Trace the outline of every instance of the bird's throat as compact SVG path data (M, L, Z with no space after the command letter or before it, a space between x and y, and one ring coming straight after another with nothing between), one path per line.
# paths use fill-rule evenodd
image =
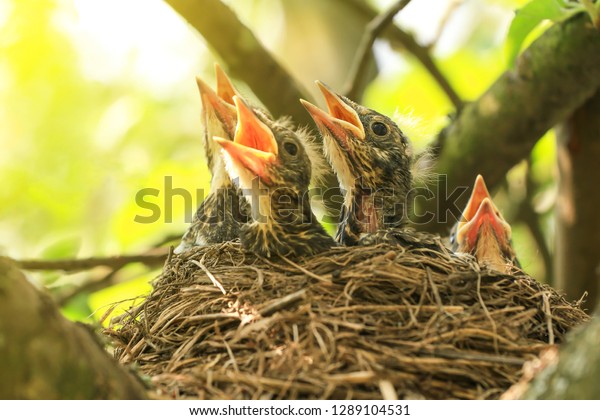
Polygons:
M362 233L373 233L384 227L381 226L383 219L380 215L381 209L377 209L374 203L373 197L369 195L359 197L360 202L357 211L357 218L362 227Z
M512 265L509 258L505 253L498 240L489 226L483 225L474 252L474 254L479 262L487 264L492 269L505 273L510 273Z
M311 211L310 202L306 201L303 193L289 189L279 188L264 194L258 194L251 196L256 200L251 204L253 222L242 227L240 237L244 248L265 256L281 255L288 256L296 256L311 255L327 249L335 244L325 231Z

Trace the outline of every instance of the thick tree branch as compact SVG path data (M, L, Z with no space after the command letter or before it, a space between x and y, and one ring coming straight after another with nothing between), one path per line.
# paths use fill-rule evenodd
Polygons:
M244 25L230 8L218 0L166 0L167 3L196 29L225 63L229 74L234 77L245 81L253 91L275 117L286 115L291 116L296 123L307 125L313 124L308 114L299 102L299 97L313 101L311 96L292 75L288 73L264 47L248 27Z
M567 343L560 347L558 356L549 362L549 366L539 373L527 387L523 395L518 396L523 399L552 400L583 399L595 400L600 399L600 353L597 349L600 345L600 318L596 315L589 324L583 326L569 334Z
M535 41L519 58L515 69L505 72L476 102L468 104L456 119L440 134L439 143L440 153L435 171L448 177L448 193L460 186L470 186L477 173L483 174L489 187L496 186L509 169L528 155L537 141L546 131L566 118L596 92L600 86L600 34L585 15L581 14L566 21L554 25ZM468 197L466 193L454 203L447 203L440 199L439 192L437 198L428 200L424 205L424 209L437 215L437 219L424 227L430 230L447 233L458 216ZM452 217L445 218L446 213L452 213Z
M5 399L136 399L147 398L141 382L119 365L101 346L92 332L82 325L73 323L62 317L49 297L37 290L7 258L0 258L0 378L0 398Z
M392 23L394 18L411 0L398 0L385 11L374 18L367 24L360 43L357 49L354 60L350 69L347 82L343 94L351 99L358 100L357 96L360 88L359 82L364 78L364 73L368 67L369 59L372 47L376 39L384 29Z
M169 250L160 249L156 249L149 253L138 255L117 256L109 257L93 257L81 259L47 260L10 260L18 267L25 270L57 270L70 272L91 270L100 267L108 267L110 271L98 277L94 277L82 284L69 288L66 290L61 289L53 296L58 306L63 306L75 297L83 293L91 293L115 284L119 282L119 274L123 268L133 263L140 263L150 267L155 267L163 265L169 254Z
M600 205L600 196L598 192L598 178L600 174L598 167L600 160L600 89L599 91L556 130L558 166L560 175L558 197L556 205L556 231L555 256L556 288L564 290L570 299L579 299L586 291L588 295L584 306L591 310L600 297L600 219L598 212Z

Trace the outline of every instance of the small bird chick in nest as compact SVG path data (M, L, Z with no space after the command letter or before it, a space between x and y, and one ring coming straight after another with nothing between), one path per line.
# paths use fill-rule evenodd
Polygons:
M295 258L313 255L324 251L335 245L335 241L328 235L311 210L308 190L313 172L320 167L318 155L307 132L301 130L293 131L287 122L273 121L266 115L258 110L250 108L241 97L235 95L234 100L237 111L237 126L233 141L217 137L213 138L223 149L227 171L232 179L237 179L240 187L251 208L252 221L241 228L240 237L243 248L259 255L268 257L277 255Z
M190 225L184 234L180 243L174 252L180 253L195 246L201 246L221 243L239 238L240 227L250 219L249 215L250 209L226 171L225 166L218 147L212 140L213 136L218 136L224 138L233 138L237 119L237 115L233 102L233 98L237 93L231 82L219 65L215 64L217 87L216 92L205 82L198 77L196 79L202 102L201 116L204 126L204 148L207 162L212 176L209 194L205 198L195 213Z
M474 255L479 263L488 265L492 269L508 274L512 273L515 267L521 268L512 245L511 236L511 228L493 202L482 176L478 175L476 179L472 193L459 221L453 228L450 237L452 251Z
M324 151L336 174L341 188L344 192L344 199L336 239L340 243L350 246L360 244L362 239L379 231L403 227L408 219L409 205L413 179L411 169L413 157L412 149L408 139L394 121L388 117L356 103L345 97L334 92L322 82L316 81L326 101L328 113L302 99L303 104L315 122L323 138Z

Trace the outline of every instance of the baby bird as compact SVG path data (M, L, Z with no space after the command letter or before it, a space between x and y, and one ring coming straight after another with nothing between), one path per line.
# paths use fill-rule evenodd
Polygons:
M312 212L308 191L313 166L310 157L313 153L305 132L290 130L289 124L272 121L260 111L251 109L238 95L233 98L237 109L237 127L233 141L217 137L213 140L223 148L227 170L231 178L239 180L239 185L250 205L252 221L241 227L240 236L242 246L247 250L266 257L278 255L295 258L308 256L320 253L335 245L334 241L325 231Z
M341 188L344 192L344 201L336 238L337 241L349 246L359 244L362 238L386 230L402 227L408 219L410 191L412 187L412 150L407 138L396 124L388 117L358 104L334 92L318 80L317 84L325 98L329 113L304 100L300 100L314 120L324 140L324 150L337 176Z
M520 266L511 242L511 227L504 219L499 211L493 203L482 176L478 174L471 196L459 221L453 229L450 240L453 251L474 255L479 263L486 264L491 268L506 274L511 273L513 268Z
M209 194L205 198L197 210L175 253L180 253L194 246L203 246L238 239L240 227L249 220L249 208L247 202L243 199L227 173L218 146L213 142L212 137L233 138L237 120L237 116L233 101L233 97L236 93L235 89L221 68L215 63L217 83L217 92L213 91L208 84L199 78L196 78L202 101L202 112L201 116L204 124L204 148L208 165L212 176Z

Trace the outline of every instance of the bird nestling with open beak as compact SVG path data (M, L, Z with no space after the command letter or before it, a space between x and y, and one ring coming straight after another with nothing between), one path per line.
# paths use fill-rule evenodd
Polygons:
M232 179L237 179L241 190L250 204L252 221L241 228L240 235L242 246L247 250L266 257L277 255L295 258L317 254L335 245L335 241L327 234L312 212L308 192L311 176L318 166L315 161L319 155L312 151L312 143L305 132L291 130L288 124L272 120L258 110L251 108L238 95L234 99L237 111L237 125L233 141L215 136L214 141L222 147L228 173Z
M478 175L476 179L472 193L459 221L452 230L450 241L453 251L474 255L479 263L488 265L492 269L508 274L512 272L515 267L520 267L511 242L511 228L494 204L488 191L482 176Z
M249 220L249 207L227 173L219 148L212 139L214 135L228 139L233 138L237 121L237 114L233 102L233 98L237 93L231 82L219 65L215 64L217 87L216 92L200 78L196 78L202 102L202 112L201 116L204 126L204 148L208 165L212 176L209 194L205 198L194 215L192 221L175 252L180 253L194 246L202 246L230 241L239 238L240 227Z
M329 113L308 102L301 100L315 122L324 140L324 151L336 174L341 188L344 192L344 201L336 238L337 241L346 245L358 245L364 237L384 230L401 227L407 222L410 201L409 196L412 185L412 150L407 138L400 129L390 118L375 111L355 103L347 98L334 92L321 82L316 81L325 99Z

